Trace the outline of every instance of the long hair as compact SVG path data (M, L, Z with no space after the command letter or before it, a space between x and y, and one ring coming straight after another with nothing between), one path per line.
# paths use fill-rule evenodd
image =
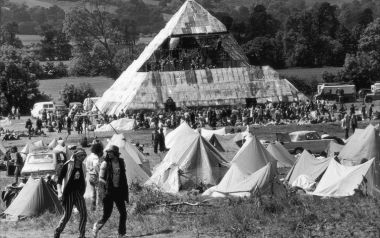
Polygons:
M94 143L91 147L91 152L95 154L99 157L103 156L103 151L104 147L103 147L102 143L98 142L100 143Z

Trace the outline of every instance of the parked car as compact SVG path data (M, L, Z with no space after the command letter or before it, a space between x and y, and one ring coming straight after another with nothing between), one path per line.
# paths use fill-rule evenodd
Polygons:
M367 103L372 103L373 101L380 100L380 91L377 90L377 91L366 94L364 100Z
M54 102L50 101L51 102L41 102L35 103L32 110L31 111L31 116L34 118L42 118L42 113L46 108L47 113L52 112L50 113L54 113L55 111L55 107Z
M284 146L290 153L295 154L301 153L304 149L309 150L313 153L319 154L324 151L332 140L337 141L334 139L329 138L327 139L322 139L320 135L315 131L296 131L291 133L276 133L277 140L281 142Z
M23 168L21 172L21 176L28 176L33 175L42 176L48 174L57 174L66 160L66 157L64 153L56 151L52 151L47 149L33 152L28 154Z

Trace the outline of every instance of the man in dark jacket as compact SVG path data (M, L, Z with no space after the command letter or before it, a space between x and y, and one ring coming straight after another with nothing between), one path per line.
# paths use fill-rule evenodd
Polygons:
M115 203L120 215L118 232L119 236L124 236L126 233L126 223L127 215L125 202L129 203L129 199L128 186L125 165L124 160L120 158L119 147L112 145L110 148L106 150L107 155L106 156L105 161L103 161L100 167L99 178L99 188L100 192L103 196L103 215L101 219L94 224L93 229L93 237L96 238L100 229L102 228L112 214L113 203Z
M83 196L85 192L86 188L86 179L85 181L86 170L85 166L83 162L86 157L86 152L80 148L75 151L70 160L65 163L62 168L58 176L57 187L58 197L62 202L64 209L64 215L60 221L56 229L55 228L54 238L59 238L66 225L70 218L73 208L74 204L78 210L80 215L79 230L80 234L79 238L84 238L85 234L87 218L87 213L86 204Z

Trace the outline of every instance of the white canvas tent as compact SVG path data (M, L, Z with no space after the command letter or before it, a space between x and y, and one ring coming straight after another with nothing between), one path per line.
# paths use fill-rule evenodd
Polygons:
M277 160L277 167L292 167L295 161L295 159L283 146L280 142L276 141L275 143L272 143L268 145L267 149L270 154Z
M194 131L186 122L183 122L174 130L168 133L165 137L165 144L166 148L172 148L173 146L176 142L181 140L181 139L190 135L195 135L199 133L195 132Z
M134 130L132 129L136 128L136 123L135 119L122 118L111 122L110 124L106 124L96 129L95 128L95 132L114 132L114 128L117 132L123 131Z
M225 135L226 133L225 127L215 130L210 130L203 128L200 129L201 134L205 139L209 141L214 134L221 135Z
M327 147L325 151L327 153L327 157L333 157L335 153L340 153L344 146L344 145L339 144L334 141L331 141Z
M363 181L363 177L371 179L373 178L371 172L372 172L371 168L373 164L374 159L372 159L363 164L355 166L346 166L338 163L333 159L331 159L328 168L322 177L315 190L311 194L319 196L338 197L350 196L354 195L355 191Z
M380 141L379 136L379 132L374 126L370 124L363 130L358 131L358 133L356 129L354 135L351 136L350 139L340 152L339 157L341 160L343 165L356 165L360 164L363 159L375 158L373 165L373 177L374 185L371 189L371 193L376 197L380 197L380 147L379 145Z
M276 169L276 161L254 136L246 138L247 140L231 162L231 166L219 184L206 190L203 195L215 197L225 196L229 195L234 196L248 196L258 190L265 190L265 187L270 184L277 172Z
M146 183L147 186L153 186L165 192L176 193L180 191L180 189L188 189L202 183L206 185L216 185L224 175L228 168L228 164L215 148L198 133L193 133L176 142L169 151L161 163L155 168L151 177Z
M288 173L285 179L291 186L295 180L301 175L306 175L310 178L315 181L326 169L328 166L331 159L332 158L316 159L315 157L305 150L304 150L300 157L298 159Z

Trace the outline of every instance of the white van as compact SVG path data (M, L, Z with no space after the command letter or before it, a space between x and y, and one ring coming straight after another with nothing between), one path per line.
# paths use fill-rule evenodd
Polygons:
M34 118L42 118L42 113L46 108L46 112L55 112L55 107L54 102L37 102L39 103L35 103L32 110L31 111L31 116Z

